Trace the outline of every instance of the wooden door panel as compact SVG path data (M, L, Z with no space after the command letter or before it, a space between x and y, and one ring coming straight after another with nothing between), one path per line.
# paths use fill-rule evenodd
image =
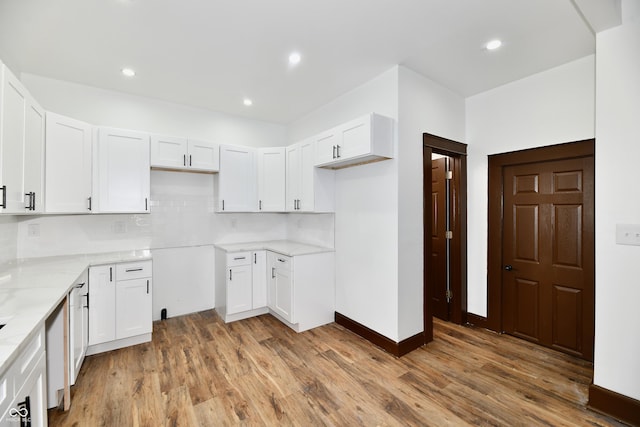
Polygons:
M539 297L539 283L535 281L519 278L515 280L515 320L513 332L517 335L536 341L538 340L539 333L538 328L539 321L538 320L539 309L538 305Z
M583 327L582 302L582 290L558 285L555 285L553 299L553 346L579 355L582 348L582 336L581 332Z
M582 224L583 210L582 205L554 205L554 235L552 239L553 245L553 263L554 267L565 267L582 268L583 261L582 252Z
M594 334L589 325L589 309L585 304L593 304L593 158L580 158L507 166L503 167L504 199L503 248L502 255L504 265L510 265L513 269L503 270L503 325L505 332L588 359L592 353L592 347L584 348L585 338Z
M514 205L513 210L513 228L512 247L514 248L513 257L514 261L539 262L539 206L535 205Z
M432 242L432 271L429 273L432 279L433 287L432 297L435 316L444 320L449 320L449 309L446 294L446 239L445 235L446 229L446 191L445 174L446 170L444 158L432 159L432 214L431 218Z

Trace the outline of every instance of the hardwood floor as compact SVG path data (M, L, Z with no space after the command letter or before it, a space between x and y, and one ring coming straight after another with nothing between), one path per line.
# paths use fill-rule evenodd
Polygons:
M434 342L399 359L381 350L336 324L297 334L269 315L265 315L225 325L213 310L154 323L153 342L89 357L85 361L76 384L72 389L72 405L68 412L49 410L49 425L54 426L163 426L289 425L302 426L329 425L342 426L543 425L575 425L614 426L622 424L585 409L589 384L592 376L592 364L512 337L474 328L463 327L435 320Z

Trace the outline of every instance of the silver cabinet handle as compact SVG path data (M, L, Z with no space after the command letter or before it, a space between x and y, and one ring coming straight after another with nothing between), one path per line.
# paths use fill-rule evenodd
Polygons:
M286 261L284 259L278 258L278 261L283 263Z
M336 158L340 158L341 157L340 152L340 145L336 145Z
M91 211L92 211L92 197L90 196L87 198L88 202L88 210Z
M186 154L183 154L183 166L186 166Z
M259 210L262 210L262 200L259 200Z
M254 264L257 264L257 253L254 253Z
M109 269L109 274L110 278L109 281L112 282L113 280L113 269L111 266Z
M190 153L189 158L189 166L192 166L192 156Z
M332 158L335 159L336 159L336 147L334 144L333 149L333 153Z
M234 260L243 260L247 258L243 256L244 257L234 257Z
M229 280L232 281L232 269L229 269Z
M275 267L272 267L272 273L271 277L273 278L277 277L275 275Z
M7 205L6 196L7 190L6 185L4 185L0 187L0 191L1 189L3 193L2 198L2 202L0 205L2 208L6 209Z
M144 269L140 267L141 268L134 268L126 269L125 272L132 272L141 271Z
M149 282L150 284L149 280L146 280L146 293L149 294Z
M79 289L85 286L86 282L82 282L84 283L77 284L76 283L75 288L78 288Z
M148 209L148 198L145 198L145 211L149 210Z
M225 209L225 206L224 199L222 201L222 211L226 210Z

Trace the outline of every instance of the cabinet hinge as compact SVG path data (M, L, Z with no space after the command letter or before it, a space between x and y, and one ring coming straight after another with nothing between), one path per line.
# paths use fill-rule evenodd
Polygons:
M446 231L445 234L445 238L449 240L453 239L453 232L451 231Z
M452 180L453 178L453 171L449 171L451 170L445 172L445 179L448 180Z
M453 297L452 291L451 290L447 290L446 292L446 296L447 302L451 301Z

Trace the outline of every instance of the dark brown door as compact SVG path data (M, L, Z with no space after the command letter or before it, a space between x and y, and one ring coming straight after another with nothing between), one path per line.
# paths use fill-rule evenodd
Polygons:
M503 167L504 194L502 252L503 270L502 275L503 291L502 306L504 332L589 360L593 358L594 250L594 174L593 157L569 159Z
M431 222L432 244L432 260L430 273L432 286L433 315L441 319L448 321L450 317L449 306L447 299L447 278L446 227L447 220L446 199L446 158L439 158L431 160L432 174L432 200L431 204L432 212Z

